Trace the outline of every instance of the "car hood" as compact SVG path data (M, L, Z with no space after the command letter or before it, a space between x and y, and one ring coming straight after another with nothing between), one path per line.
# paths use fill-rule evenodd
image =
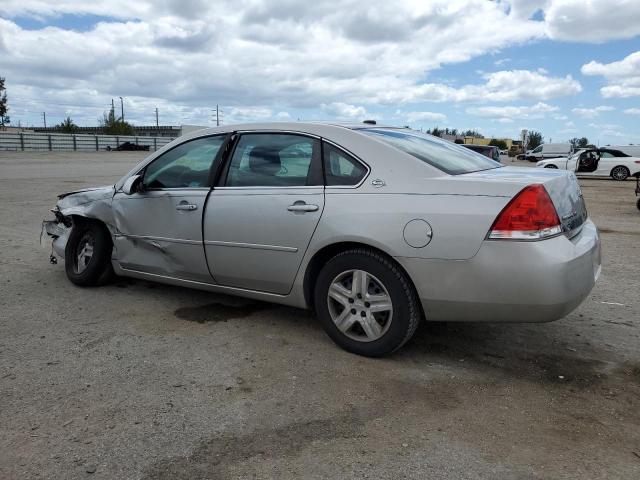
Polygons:
M115 189L113 185L96 187L78 190L61 194L58 197L59 200L57 204L58 208L64 213L64 211L70 208L88 204L96 201L109 199L113 197Z

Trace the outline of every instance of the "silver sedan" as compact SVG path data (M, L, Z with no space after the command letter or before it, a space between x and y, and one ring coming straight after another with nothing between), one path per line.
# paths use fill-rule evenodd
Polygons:
M411 338L420 321L553 321L575 309L591 290L600 272L600 243L597 229L588 217L578 183L572 172L508 167L455 144L408 129L359 124L265 123L204 129L182 137L150 155L114 185L61 195L54 211L56 219L43 223L58 256L64 257L67 276L74 284L85 286L104 284L115 274L314 309L328 335L343 348L362 355L379 356L395 351Z

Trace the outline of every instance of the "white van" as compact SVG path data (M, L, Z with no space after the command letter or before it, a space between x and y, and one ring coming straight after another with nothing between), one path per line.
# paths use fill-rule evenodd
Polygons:
M550 143L548 144L542 144L526 153L526 159L533 162L549 158L564 157L568 157L572 150L571 143Z

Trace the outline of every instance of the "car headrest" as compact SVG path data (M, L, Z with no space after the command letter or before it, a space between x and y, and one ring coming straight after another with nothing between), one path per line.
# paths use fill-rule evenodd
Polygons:
M256 147L249 153L249 168L254 173L273 176L279 172L281 168L281 160L278 152L264 147Z

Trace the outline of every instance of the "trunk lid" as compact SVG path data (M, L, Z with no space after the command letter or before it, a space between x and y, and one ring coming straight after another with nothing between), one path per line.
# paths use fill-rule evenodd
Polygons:
M456 176L487 182L488 191L492 190L490 185L503 182L515 186L513 195L517 194L522 188L532 184L542 184L546 189L555 207L561 222L563 231L570 237L578 233L581 227L587 218L587 212L581 190L576 177L572 172L552 169L509 167L498 168Z

